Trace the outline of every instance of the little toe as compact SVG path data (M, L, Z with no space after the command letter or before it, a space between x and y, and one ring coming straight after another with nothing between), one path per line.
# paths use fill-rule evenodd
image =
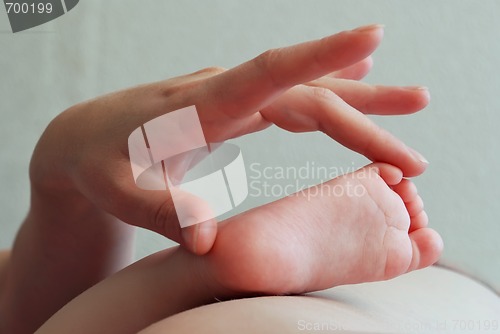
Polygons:
M440 235L435 230L428 228L422 228L414 231L409 234L410 239L412 243L412 259L407 272L424 268L436 263L439 259L443 249L443 241Z

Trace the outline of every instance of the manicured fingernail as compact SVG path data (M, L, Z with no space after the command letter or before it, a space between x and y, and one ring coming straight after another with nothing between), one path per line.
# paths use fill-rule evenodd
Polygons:
M372 24L370 25L362 26L354 29L351 31L356 32L368 32L373 30L382 29L384 28L384 25L380 24Z
M408 148L409 150L416 159L426 164L429 164L429 161L421 154L415 150L411 148Z
M408 86L404 88L410 90L425 91L429 91L428 87L424 86Z

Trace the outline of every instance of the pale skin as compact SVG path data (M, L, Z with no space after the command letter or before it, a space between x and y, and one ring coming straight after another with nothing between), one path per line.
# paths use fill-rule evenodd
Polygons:
M320 185L321 195L314 191L300 193L244 213L221 223L214 246L206 256L196 256L180 248L173 248L150 256L95 286L68 304L43 326L37 333L76 332L134 333L160 320L185 310L221 299L260 295L299 294L345 284L389 279L410 271L431 265L438 259L442 248L442 241L438 234L427 226L428 220L414 185L403 177L400 170L388 164L374 164L356 172ZM148 328L144 333L159 333L175 329L167 321ZM337 196L329 191L334 188L347 190L343 196ZM232 311L228 308L226 315L230 320ZM347 192L356 187L356 195Z
M369 71L372 53L382 38L381 26L370 26L287 48L272 50L231 70L211 68L188 75L115 93L74 106L60 115L50 124L35 149L30 168L32 196L30 210L20 230L4 271L0 276L0 332L31 333L72 299L99 281L105 281L74 301L101 295L100 286L109 287L112 281L134 284L137 274L152 280L159 275L173 283L155 287L177 302L164 306L161 299L144 306L152 312L140 312L144 317L130 317L129 330L138 330L169 315L210 302L214 294L226 298L258 293L297 293L352 282L384 279L433 263L439 255L441 242L436 233L426 228L427 220L418 196L406 201L404 194L414 188L409 181L401 181L402 176L417 176L425 170L427 163L419 154L369 120L364 114L396 115L413 113L425 107L429 100L428 90L418 87L371 86L357 81ZM258 252L269 250L266 245L235 249L246 243L234 242L236 235L250 245L256 233L266 234L269 229L283 229L282 235L292 237L296 230L288 231L280 214L283 204L301 208L300 204L281 201L236 217L218 226L212 221L181 230L168 193L141 190L134 185L127 150L127 136L138 126L160 115L190 105L196 105L207 141L219 141L261 130L273 124L293 132L322 131L335 140L373 160L391 164L380 167L385 183L375 176L373 190L389 193L387 202L378 203L402 217L398 242L406 245L396 265L381 266L392 270L372 276L352 274L347 280L332 276L321 283L306 277L283 291L277 291L272 280L245 282L233 277L239 271L237 258L224 258L225 248L248 258L249 268L266 270L255 261ZM131 225L148 228L182 244L183 248L166 250L111 276L130 263L133 235ZM319 218L304 208L303 221L297 222L297 228L351 225ZM316 271L319 267L312 256L297 259L276 258L277 264L299 268L313 265ZM384 235L388 223L369 218L369 226L380 224L377 235ZM238 230L244 219L259 222L251 231ZM73 303L64 309L71 320L80 308ZM209 289L196 293L185 288L208 283ZM188 276L193 271L211 274L209 280ZM49 324L65 323L57 315ZM361 220L366 217L353 218L346 214L347 221ZM313 199L318 208L324 204L321 199ZM381 255L394 254L387 249L381 249ZM347 272L346 263L334 263ZM199 280L186 285L187 277ZM310 242L319 237L312 232ZM387 187L386 182L393 186L395 193ZM403 201L413 204L405 209ZM335 252L348 251L340 246ZM375 239L371 246L380 248ZM109 293L121 294L110 288Z

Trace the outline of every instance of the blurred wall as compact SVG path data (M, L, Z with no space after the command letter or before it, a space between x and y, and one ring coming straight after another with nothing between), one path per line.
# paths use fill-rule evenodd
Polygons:
M9 247L28 207L29 195L27 172L31 152L40 134L51 119L71 104L117 89L179 75L212 65L231 67L270 48L300 42L369 23L379 22L387 25L384 41L374 56L375 67L365 81L372 83L404 85L427 85L433 98L430 106L418 115L375 120L424 154L431 163L427 173L416 180L433 226L444 236L446 247L442 263L459 269L483 280L500 291L500 266L499 259L500 212L497 207L500 196L500 144L500 76L496 75L500 51L500 2L493 0L474 1L432 0L409 1L383 0L334 1L330 0L302 1L290 0L219 1L186 0L181 1L81 0L79 5L63 17L42 26L15 35L10 32L5 11L0 10L0 137L0 185L0 248ZM321 134L293 135L272 127L264 132L235 140L242 147L247 166L257 162L267 166L302 166L313 163L318 166L359 167L366 163L365 159L344 149ZM170 243L148 232L139 231L136 256L141 257ZM239 211L270 201L271 197L250 196ZM293 180L278 180L277 183L293 183Z

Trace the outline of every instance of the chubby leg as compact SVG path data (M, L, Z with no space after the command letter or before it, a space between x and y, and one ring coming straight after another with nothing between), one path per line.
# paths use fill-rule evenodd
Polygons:
M425 227L415 228L410 232L413 217L421 217L422 207L414 204L419 198L409 182L402 183L402 172L395 167L385 164L373 164L354 173L335 179L317 187L252 210L221 223L214 248L206 256L197 256L178 248L160 252L140 261L96 285L69 303L43 326L37 333L71 332L76 333L100 332L113 333L133 333L157 321L194 307L214 302L216 298L226 299L257 295L280 294L294 294L323 289L338 285L388 279L412 270L428 266L438 260L443 243L437 233ZM421 227L428 224L423 217L419 223Z
M192 333L205 334L234 333L246 334L257 333L281 334L302 333L422 333L431 334L454 333L500 333L500 298L491 290L467 277L449 270L433 266L389 281L342 286L301 296L275 296L239 299L200 307L172 316L157 323L140 332L140 334L156 334L165 333L188 334Z

